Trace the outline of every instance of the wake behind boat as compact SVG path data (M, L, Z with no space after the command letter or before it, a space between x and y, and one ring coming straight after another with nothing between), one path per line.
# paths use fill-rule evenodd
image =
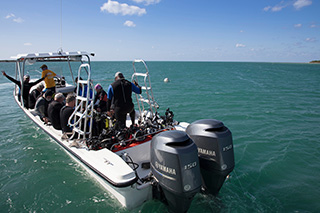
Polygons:
M73 84L69 84L63 79L56 78L56 91L66 95L76 90L76 105L68 123L73 131L71 137L66 137L61 130L57 130L51 125L47 125L31 110L24 107L23 98L19 98L19 88L16 86L13 93L16 102L26 115L52 138L76 161L125 207L131 209L138 207L144 202L155 198L165 202L172 212L186 212L190 205L195 194L202 192L217 195L225 180L234 167L234 157L232 136L230 130L220 121L212 119L199 120L192 123L178 122L174 120L173 112L168 109L162 117L158 112L159 107L153 95L148 67L143 60L134 60L133 65L133 73L131 79L141 84L142 94L136 96L136 109L135 125L120 130L114 129L114 119L103 113L97 112L94 108L94 87L92 81L90 59L93 55L86 52L59 52L57 53L34 53L22 55L18 55L14 61L16 66L16 79L23 83L23 75L28 72L28 66L41 62L65 62L70 71ZM72 62L79 62L80 65L76 75L79 80L75 83L74 74L71 68ZM126 127L130 126L132 120L127 116ZM137 70L137 64L141 64L144 70ZM23 84L20 93L23 94ZM85 91L79 92L81 87Z

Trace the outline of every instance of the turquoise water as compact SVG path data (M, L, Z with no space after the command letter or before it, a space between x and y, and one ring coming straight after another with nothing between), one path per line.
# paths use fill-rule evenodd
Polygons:
M190 122L205 118L213 118L223 121L233 134L236 167L216 198L199 194L192 203L188 212L320 212L320 206L320 82L320 64L253 63L209 62L147 62L150 72L155 97L162 113L169 107L174 112L176 120ZM51 139L28 119L18 107L12 97L13 84L1 75L0 82L1 111L0 136L0 212L128 212L122 208L78 165ZM126 77L132 76L132 62L93 62L92 66L94 83L100 83L106 88L111 83L115 72L122 71ZM131 212L167 212L166 206L158 201L152 200ZM14 76L14 65L1 63L0 69ZM30 67L30 77L39 78L38 67ZM61 74L60 65L50 64L50 68ZM167 77L171 80L168 84L162 81Z

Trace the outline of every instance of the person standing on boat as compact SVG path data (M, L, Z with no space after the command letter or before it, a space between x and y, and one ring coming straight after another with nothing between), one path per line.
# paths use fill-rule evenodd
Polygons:
M54 97L54 101L51 102L48 107L48 116L50 120L53 127L58 130L61 130L60 112L61 109L64 105L65 96L61 93L57 93Z
M47 77L47 75L46 74L42 76L42 78L34 82L29 83L30 77L28 74L24 76L23 85L23 96L22 94L23 99L24 107L28 109L29 109L29 94L31 87L39 83ZM17 80L7 75L5 71L2 71L2 74L6 77L11 81L17 85L18 85L21 91L21 85L20 81ZM20 101L20 96L21 92L19 90L19 99Z
M35 106L35 109L33 114L40 116L40 119L47 124L48 124L49 120L48 115L48 111L47 111L49 103L52 101L53 92L51 91L46 91L41 97L37 99Z
M59 77L61 76L59 76L55 73L52 71L48 69L47 65L43 64L40 68L42 69L42 76L43 78L46 74L47 78L45 80L45 86L46 90L51 90L54 94L56 91L55 92L56 85L54 79L55 76Z
M60 113L60 121L63 134L64 133L70 133L72 132L72 128L68 126L68 122L69 118L74 111L75 103L75 96L71 94L69 94L66 98L66 105L61 108Z
M99 112L106 112L107 110L107 104L108 100L107 93L105 92L100 84L96 84L95 87L96 93L94 102L95 104L95 109Z
M107 113L110 117L113 113L116 119L115 129L121 129L126 127L126 117L127 113L130 113L131 121L133 126L135 121L135 116L134 103L133 105L131 94L132 96L132 91L138 94L141 94L141 88L134 80L134 83L130 82L124 78L123 74L121 72L117 72L115 75L115 81L109 86L108 91L107 98L108 96L107 109ZM114 110L111 110L111 101L113 101L114 106Z

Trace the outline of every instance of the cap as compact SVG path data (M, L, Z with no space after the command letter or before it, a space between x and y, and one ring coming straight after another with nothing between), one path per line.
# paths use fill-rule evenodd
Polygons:
M124 78L123 74L121 72L117 72L116 74L115 72L115 79L116 77L123 78Z
M25 74L27 75L24 75L24 79L28 79L26 78L30 79L30 75L29 74Z
M99 83L95 85L95 86L96 91L98 89L102 89L102 87Z
M47 65L43 64L40 68L43 68L47 69Z

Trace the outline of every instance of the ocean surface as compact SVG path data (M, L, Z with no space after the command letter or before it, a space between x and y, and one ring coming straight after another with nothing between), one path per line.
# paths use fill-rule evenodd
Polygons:
M213 62L147 62L150 73L154 96L160 106L160 115L169 107L173 112L176 120L189 122L209 118L221 120L232 131L235 157L235 168L221 190L218 197L197 194L188 212L320 212L320 64ZM117 203L83 168L76 163L46 134L28 119L16 104L12 96L13 84L1 75L0 80L0 204L0 212L129 212ZM92 62L93 79L95 83L101 83L105 90L112 81L115 72L120 71L129 79L133 71L131 62ZM166 206L157 200L151 200L130 212L167 212ZM49 64L49 68L70 80L70 75L56 64ZM9 75L14 76L14 65L9 63L0 63L0 70L5 70ZM32 78L40 78L39 66L30 67L29 72ZM170 78L170 83L164 83L164 78Z

